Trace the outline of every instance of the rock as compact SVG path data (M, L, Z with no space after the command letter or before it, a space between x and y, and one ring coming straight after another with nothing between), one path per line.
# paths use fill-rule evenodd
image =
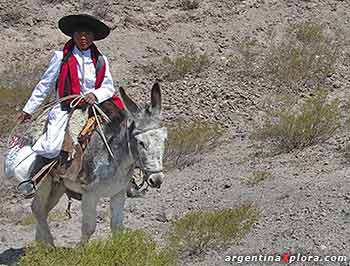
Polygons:
M227 183L225 184L224 185L224 189L226 189L231 188L232 184Z

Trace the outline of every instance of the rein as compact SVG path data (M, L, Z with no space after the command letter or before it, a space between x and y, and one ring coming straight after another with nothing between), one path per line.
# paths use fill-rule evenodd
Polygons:
M103 112L101 108L97 106L98 105L94 103L93 105L89 106L90 109L91 107L95 118L97 122L98 128L99 130L105 145L110 155L114 160L115 158L115 157L107 141L105 134L104 134L102 129L101 122L97 114L97 111L107 122L111 122L110 118ZM77 96L76 98L72 100L70 104L70 108L74 108L78 106L81 101L86 97L84 96Z

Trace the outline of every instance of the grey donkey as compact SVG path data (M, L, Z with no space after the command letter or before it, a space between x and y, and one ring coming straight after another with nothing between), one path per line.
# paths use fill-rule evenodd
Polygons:
M111 220L110 224L112 232L121 229L123 225L123 212L127 187L136 166L144 172L144 182L151 187L160 188L164 178L163 169L163 157L165 142L167 135L166 128L161 127L161 93L159 83L154 83L151 94L151 104L141 108L125 93L124 89L120 88L120 95L127 110L120 110L111 102L106 102L104 110L110 118L111 122L103 126L103 131L114 155L114 159L107 150L101 136L101 132L92 135L90 144L84 154L82 170L79 175L84 175L85 185L68 178L62 178L58 176L50 176L43 180L36 193L31 206L34 215L37 221L36 230L36 240L54 246L54 241L47 220L49 212L54 208L64 193L72 193L81 196L82 219L81 236L80 244L85 244L94 232L96 227L96 210L98 202L101 197L110 197Z

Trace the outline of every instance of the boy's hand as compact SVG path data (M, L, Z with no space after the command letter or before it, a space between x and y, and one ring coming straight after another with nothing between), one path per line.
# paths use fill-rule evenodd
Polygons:
M17 119L18 123L22 124L28 122L30 122L32 119L32 115L31 115L27 113L22 111L22 112L18 117Z
M84 100L86 100L84 101L91 105L95 103L96 103L97 99L95 95L93 93L89 93L85 96Z

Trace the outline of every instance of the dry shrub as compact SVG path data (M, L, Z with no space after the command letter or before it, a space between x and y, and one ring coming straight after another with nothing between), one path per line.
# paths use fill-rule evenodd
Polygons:
M211 211L197 211L191 212L174 222L166 237L168 245L168 249L177 255L198 255L210 249L225 247L242 239L245 235L258 220L258 212L256 208L250 205L244 205L234 209L227 209Z
M51 222L61 222L67 219L67 216L64 211L54 210L50 212L48 216L48 221ZM33 214L29 214L29 215L24 216L19 222L20 225L25 226L36 224L36 220L34 215Z
M6 136L16 124L16 120L17 116L30 94L30 90L22 91L24 90L6 89L0 87L0 136Z
M188 122L181 121L168 126L168 138L165 151L164 162L166 170L171 170L175 168L182 169L193 164L199 160L200 155L209 151L222 144L221 138L225 131L220 125L204 121Z
M23 62L17 62L7 65L5 71L4 69L1 73L0 88L13 89L20 91L23 90L32 90L35 85L39 81L42 74L45 66L41 64L37 64L30 61L25 61Z
M258 76L260 72L259 66L258 62L263 56L262 50L258 42L255 38L247 37L240 41L238 48L238 53L229 57L227 62L227 66L232 78L236 79L239 77L250 78L254 78Z
M258 170L259 171L254 171L251 175L247 177L243 177L242 180L245 184L252 187L257 185L264 181L272 176L272 173L268 171Z
M199 6L199 1L197 0L180 0L179 5L183 10L190 10L197 9Z
M42 0L43 3L56 4L61 4L66 0Z
M6 25L9 26L15 26L22 22L25 17L26 19L26 13L22 10L24 9L14 6L7 8L5 13L1 15L0 19L1 23Z
M184 52L176 54L173 58L166 56L162 58L162 62L160 67L163 78L170 81L174 81L179 79L183 79L187 74L197 74L203 71L207 67L209 63L209 59L206 53L202 54L198 54L192 46Z
M339 30L326 30L325 26L316 22L311 21L292 24L288 26L281 40L276 40L271 31L270 40L267 44L259 43L255 37L246 37L239 41L237 52L229 57L226 63L227 73L236 80L241 78L246 82L250 82L254 81L265 82L269 85L273 85L281 91L288 90L294 92L302 91L304 87L313 89L325 85L326 78L333 74L336 70L337 65L344 60L340 53L345 46L343 34L340 34Z
M334 73L336 64L341 48L342 42L338 41L338 37L334 38L326 33L322 25L314 22L304 22L292 25L288 28L287 33L283 41L271 47L266 56L264 64L266 67L266 71L271 79L278 85L283 85L294 90L300 90L302 86L313 87L318 86L323 83L326 77Z
M92 1L86 0L81 0L79 1L80 7L81 9L86 10L93 15L100 19L106 20L110 20L112 19L111 16L112 2L105 1L101 0Z
M344 152L344 156L348 159L350 159L350 138L349 134L350 130L350 99L349 97L344 107L345 111L345 121L343 129L346 136L345 136L343 152Z
M105 240L91 241L85 246L80 246L73 248L49 248L39 243L34 244L26 249L25 254L20 260L19 266L45 266L49 265L72 266L70 265L83 266L110 265L121 266L175 266L175 261L174 257L170 256L166 250L159 249L149 235L140 230L125 230L115 234L112 238Z
M16 118L18 114L24 106L30 95L32 90L40 78L42 71L42 65L35 64L23 62L24 63L15 63L8 65L6 69L1 73L0 88L0 136L2 136L10 131L16 123Z
M327 100L328 93L323 90L319 90L314 95L309 97L303 102L299 103L295 97L289 96L284 100L279 108L274 108L266 111L266 115L264 119L264 124L261 128L257 128L253 135L254 138L261 141L269 141L282 151L289 151L297 148L301 148L323 142L330 138L340 126L340 113L339 100L337 99L330 101Z

